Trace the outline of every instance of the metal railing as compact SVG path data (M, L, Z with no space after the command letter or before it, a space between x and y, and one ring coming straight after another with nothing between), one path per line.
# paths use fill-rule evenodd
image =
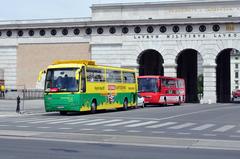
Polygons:
M22 99L26 100L43 99L44 91L39 89L6 89L3 97L2 93L0 96L0 99L5 99L9 100L13 99L15 100L18 96Z

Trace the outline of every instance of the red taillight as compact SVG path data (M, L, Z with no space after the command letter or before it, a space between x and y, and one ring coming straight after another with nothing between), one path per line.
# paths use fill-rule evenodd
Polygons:
M50 92L58 92L60 90L57 88L50 88Z

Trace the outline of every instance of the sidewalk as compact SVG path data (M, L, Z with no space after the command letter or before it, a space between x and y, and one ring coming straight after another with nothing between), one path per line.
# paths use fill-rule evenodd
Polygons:
M45 112L44 105L44 101L42 100L21 100L20 107L20 112L26 114L40 113L44 113ZM9 116L14 116L19 115L16 111L17 101L15 100L7 100L1 99L0 102L0 117Z

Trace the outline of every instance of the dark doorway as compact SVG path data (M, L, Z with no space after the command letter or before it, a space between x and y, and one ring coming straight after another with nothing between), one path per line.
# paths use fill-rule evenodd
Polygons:
M162 55L157 51L155 50L150 49L150 50L143 51L139 56L138 60L139 66L139 74L140 76L147 75L164 75L163 63L164 63Z
M232 50L233 49L226 49L222 51L218 54L218 55L216 59L216 65L217 63L216 72L216 84L217 98L217 102L222 103L227 103L231 101L231 77L230 60L230 54Z
M186 102L189 103L195 103L199 102L198 95L198 57L201 55L195 50L191 49L188 49L181 52L180 53L177 59L177 66L178 64L177 71L177 77L182 78L185 80L186 92Z

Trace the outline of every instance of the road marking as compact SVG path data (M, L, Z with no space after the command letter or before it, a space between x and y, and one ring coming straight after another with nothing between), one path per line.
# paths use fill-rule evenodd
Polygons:
M113 120L101 121L93 123L83 124L86 125L90 126L103 124L109 123L123 121L120 119L115 119Z
M63 130L69 130L73 128L61 127L63 128L57 128Z
M138 133L142 131L134 130L129 130L126 132L133 133Z
M134 127L145 126L146 125L158 123L158 121L149 121L140 123L128 125L124 126L126 127Z
M95 129L82 128L84 129L80 129L80 131L91 131Z
M152 131L153 134L163 134L167 132L164 131Z
M214 137L218 135L215 134L203 134L203 136Z
M198 127L192 128L191 130L199 131L207 129L211 127L215 126L215 124L206 124L202 125Z
M26 128L30 126L26 126L24 125L22 126L17 126L15 127L22 128Z
M223 126L215 130L212 131L216 132L225 132L235 127L235 125L227 125Z
M18 121L14 121L14 123L18 123L27 122L31 122L43 120L41 118L34 118L28 119L30 118L27 119ZM57 118L45 118L44 120L48 120L55 119Z
M126 117L114 117L115 119L118 118L122 119L137 120L155 120L159 121L171 119L175 118L182 117L186 116L191 115L202 113L213 111L217 110L232 109L240 109L237 107L233 106L229 106L227 107L218 107L210 109L204 108L204 110L195 111L193 112L180 114L166 117L160 118L142 118ZM107 118L113 118L111 117L104 117ZM193 105L195 105L194 103Z
M176 129L174 130L179 129L180 129L192 126L196 124L197 123L186 123L184 124L178 125L167 128L170 129Z
M36 128L43 129L47 129L51 127L38 127Z
M96 122L106 120L104 119L94 119L92 120L81 121L77 122L67 123L65 124L72 125L85 123Z
M177 122L168 122L164 123L155 125L148 126L145 128L158 128L171 125L177 124Z
M129 120L131 121L126 121L115 123L104 125L105 126L116 126L128 124L139 122L141 121L139 120Z
M72 120L59 121L51 122L47 124L54 124L65 123L75 121L79 121L88 120L86 119L70 119Z
M231 135L228 137L235 138L240 138L240 136L235 135Z
M56 119L44 120L37 121L31 122L27 122L31 124L36 124L48 122L57 121L62 121L67 120L72 118L54 118Z
M190 135L191 133L178 132L177 134L182 135Z
M114 132L118 130L112 129L104 129L103 132Z
M8 125L0 125L0 127L6 127L10 125Z

